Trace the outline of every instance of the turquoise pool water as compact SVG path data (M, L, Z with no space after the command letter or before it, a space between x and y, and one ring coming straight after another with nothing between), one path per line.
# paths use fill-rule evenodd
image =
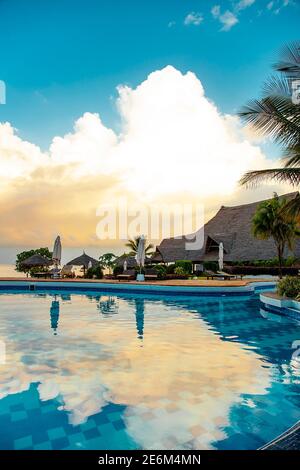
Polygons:
M257 295L246 297L164 297L158 296L56 293L2 292L0 296L0 438L0 449L256 449L273 438L300 419L300 369L292 358L293 342L300 339L299 323L261 310Z

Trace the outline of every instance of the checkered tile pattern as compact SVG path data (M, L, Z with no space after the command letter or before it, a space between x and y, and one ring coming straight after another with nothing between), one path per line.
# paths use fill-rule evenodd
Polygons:
M133 449L138 447L126 433L126 427L122 418L125 406L111 404L107 406L99 413L90 418L83 424L76 426L69 425L67 413L57 410L60 404L54 400L43 402L39 400L37 388L37 384L32 384L28 391L15 395L11 395L1 400L0 415L0 448L17 450L34 449L40 450L49 449L59 450L64 449Z

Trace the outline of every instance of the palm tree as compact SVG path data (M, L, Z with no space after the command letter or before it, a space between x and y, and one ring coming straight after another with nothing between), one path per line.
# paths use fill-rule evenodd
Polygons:
M129 248L130 248L131 251L129 253L130 256L134 256L137 254L138 246L139 242L141 237L138 236L133 239L129 239L127 243L124 245ZM149 255L153 254L153 250L154 246L151 244L146 245L147 241L146 239L145 242L145 254L147 255Z
M103 268L107 268L109 271L110 274L113 268L114 268L117 257L115 254L111 253L106 253L99 257L99 260L100 264Z
M287 218L282 212L282 210L285 206L287 202L285 198L279 198L275 192L273 199L267 201L263 201L258 207L252 221L252 227L253 235L257 238L264 240L271 238L274 240L277 251L279 266L279 274L282 278L282 269L284 252L287 245L292 251L295 237L300 235L300 233L297 228L297 224L293 218Z
M300 182L300 42L297 42L283 48L281 60L275 64L276 76L271 77L264 87L263 96L260 100L252 100L245 106L241 110L239 114L245 122L253 126L255 130L270 137L283 147L283 156L282 160L283 166L278 168L253 171L247 173L241 178L240 183L246 185L256 184L262 181L271 180L288 183L297 188ZM287 207L291 213L300 214L300 197L299 194L296 198L289 202Z

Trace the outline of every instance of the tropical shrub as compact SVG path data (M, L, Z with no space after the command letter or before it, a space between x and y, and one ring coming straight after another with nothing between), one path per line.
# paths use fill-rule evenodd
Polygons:
M85 274L85 278L91 279L95 278L98 279L102 279L103 277L103 272L100 266L101 265L94 267L88 269Z
M285 261L285 266L289 267L294 265L298 263L298 259L294 256L288 256Z
M158 277L158 279L164 279L166 278L167 270L165 266L163 265L158 265L154 267L154 269Z
M188 260L179 260L175 262L175 268L174 273L179 274L176 272L177 268L182 268L182 271L183 273L188 275L192 273L192 262Z
M239 267L237 266L244 267L278 267L279 265L279 261L278 257L277 257L266 260L242 261L236 261L228 262L226 263L227 267L230 266ZM300 260L294 256L288 256L287 258L283 260L283 266L287 267L291 267L300 263Z
M112 253L107 253L100 256L99 261L100 266L104 269L108 269L110 274L111 272L115 266L115 264L117 257Z
M113 274L116 279L117 277L117 276L123 273L124 269L122 265L116 265L113 270Z
M167 274L174 274L175 268L175 266L176 268L175 263L173 263L171 264L167 266L166 265L166 270Z
M175 269L174 274L176 274L178 276L186 276L188 275L185 270L182 266L177 266Z
M279 281L277 288L277 293L281 296L292 298L296 298L299 297L300 293L300 278L291 276L287 276L285 277Z
M203 263L204 271L211 271L215 272L219 270L218 262L214 261L206 261Z

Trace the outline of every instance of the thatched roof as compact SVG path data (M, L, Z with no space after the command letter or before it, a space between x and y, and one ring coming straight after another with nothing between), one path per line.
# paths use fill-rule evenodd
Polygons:
M22 262L22 266L29 267L36 267L49 266L53 264L53 261L38 254L35 254L26 259Z
M201 262L211 260L218 260L218 246L221 241L224 246L224 261L239 261L266 260L276 258L277 254L273 239L265 240L260 240L255 238L252 234L252 219L256 211L258 206L262 201L258 202L231 207L222 206L215 216L202 227L204 231L204 243L202 249L192 250L186 250L185 243L192 241L184 238L178 239L172 238L168 239L164 239L158 247L163 256L165 262L172 262L178 260L190 260L194 262ZM293 253L288 252L284 255L294 255L300 258L300 239L295 242L295 249ZM292 199L299 193L295 192L282 196L288 199ZM161 257L156 253L154 260L161 261Z
M133 268L137 266L136 260L134 256L130 256L124 253L124 254L118 257L115 261L116 265L119 266L123 266L123 265L126 259L127 262L127 267L128 269Z
M99 261L91 257L85 253L82 254L82 255L68 262L67 265L82 266L86 268L88 268L89 263L90 261L93 267L94 267L99 265Z
M124 254L118 257L115 261L116 265L119 266L123 266L125 259L127 262L127 268L130 269L136 267L137 267L137 263L135 257L124 253ZM151 258L147 257L145 257L145 264L147 264L151 263Z

